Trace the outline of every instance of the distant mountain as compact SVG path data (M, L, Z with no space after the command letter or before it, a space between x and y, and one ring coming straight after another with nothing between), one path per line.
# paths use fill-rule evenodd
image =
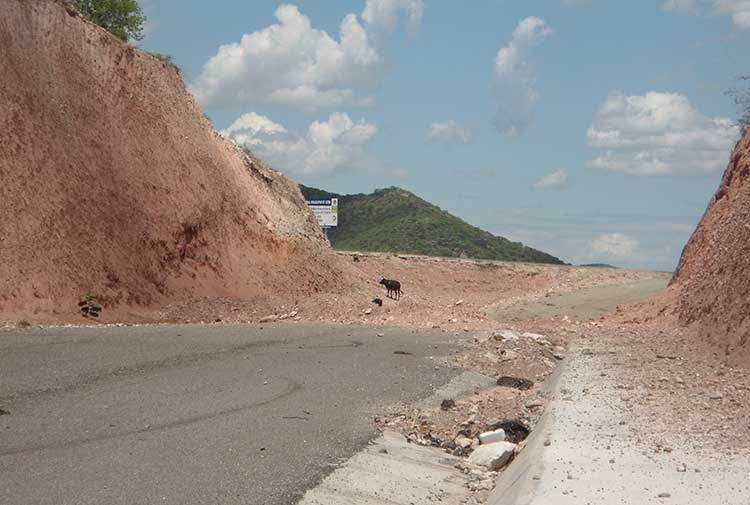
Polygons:
M339 198L339 228L327 232L333 248L340 250L352 250L407 253L440 256L560 264L564 264L559 258L495 235L469 224L408 191L395 187L377 190L370 194L343 195L299 185L307 200Z
M609 264L603 263L590 263L588 264L583 264L579 265L582 267L603 268L619 268L617 267Z

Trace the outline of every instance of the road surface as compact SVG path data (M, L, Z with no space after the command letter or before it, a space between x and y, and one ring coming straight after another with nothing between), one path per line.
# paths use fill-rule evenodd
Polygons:
M632 283L593 287L565 293L552 293L538 301L517 303L508 307L495 309L493 316L499 320L525 320L533 317L540 318L550 318L567 316L575 320L591 320L614 311L618 305L635 303L643 300L663 290L667 286L670 276L663 274L651 279L647 279Z
M0 332L0 408L11 413L0 418L0 502L14 505L163 504L292 504L342 460L353 455L375 436L373 417L384 405L423 398L456 375L457 371L436 367L429 358L450 352L449 335L438 330L420 331L339 326L286 324L278 325L215 325L37 329Z

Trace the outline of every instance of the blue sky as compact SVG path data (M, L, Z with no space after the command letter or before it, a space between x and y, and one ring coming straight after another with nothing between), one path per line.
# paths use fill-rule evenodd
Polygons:
M683 246L717 186L739 130L732 124L737 112L724 90L735 85L735 76L749 72L746 57L750 39L750 3L740 0L673 0L657 1L552 0L544 1L496 0L377 0L223 1L218 8L196 0L141 0L149 20L143 49L171 54L200 105L223 134L245 144L280 171L302 183L342 193L363 192L393 185L404 187L479 227L544 250L572 263L605 262L632 268L674 269Z

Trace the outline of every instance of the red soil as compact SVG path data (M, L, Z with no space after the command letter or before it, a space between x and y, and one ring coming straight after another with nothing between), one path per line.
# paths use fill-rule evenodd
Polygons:
M689 326L711 345L719 347L727 354L742 358L750 358L750 245L750 132L746 131L736 147L718 190L710 202L704 216L684 249L678 268L672 280L670 294L675 299L674 312L681 324Z
M0 320L29 319L37 323L78 318L76 304L83 293L93 293L104 304L107 315L125 319L151 307L209 297L249 300L278 293L312 293L343 274L295 184L242 152L234 144L222 139L205 119L174 68L122 42L54 0L4 0L0 24L0 238Z

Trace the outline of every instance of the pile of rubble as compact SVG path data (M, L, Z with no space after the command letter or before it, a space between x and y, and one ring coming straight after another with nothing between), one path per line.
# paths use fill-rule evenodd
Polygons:
M559 340L536 333L507 329L483 332L466 342L464 351L447 359L449 364L477 372L493 380L494 387L478 389L463 397L438 399L428 406L417 407L395 406L392 412L375 419L380 429L394 429L400 431L411 444L438 447L455 456L465 457L456 467L470 477L469 487L477 495L491 491L498 473L523 449L527 438L542 415L547 399L542 387L555 366L563 359L564 349Z

